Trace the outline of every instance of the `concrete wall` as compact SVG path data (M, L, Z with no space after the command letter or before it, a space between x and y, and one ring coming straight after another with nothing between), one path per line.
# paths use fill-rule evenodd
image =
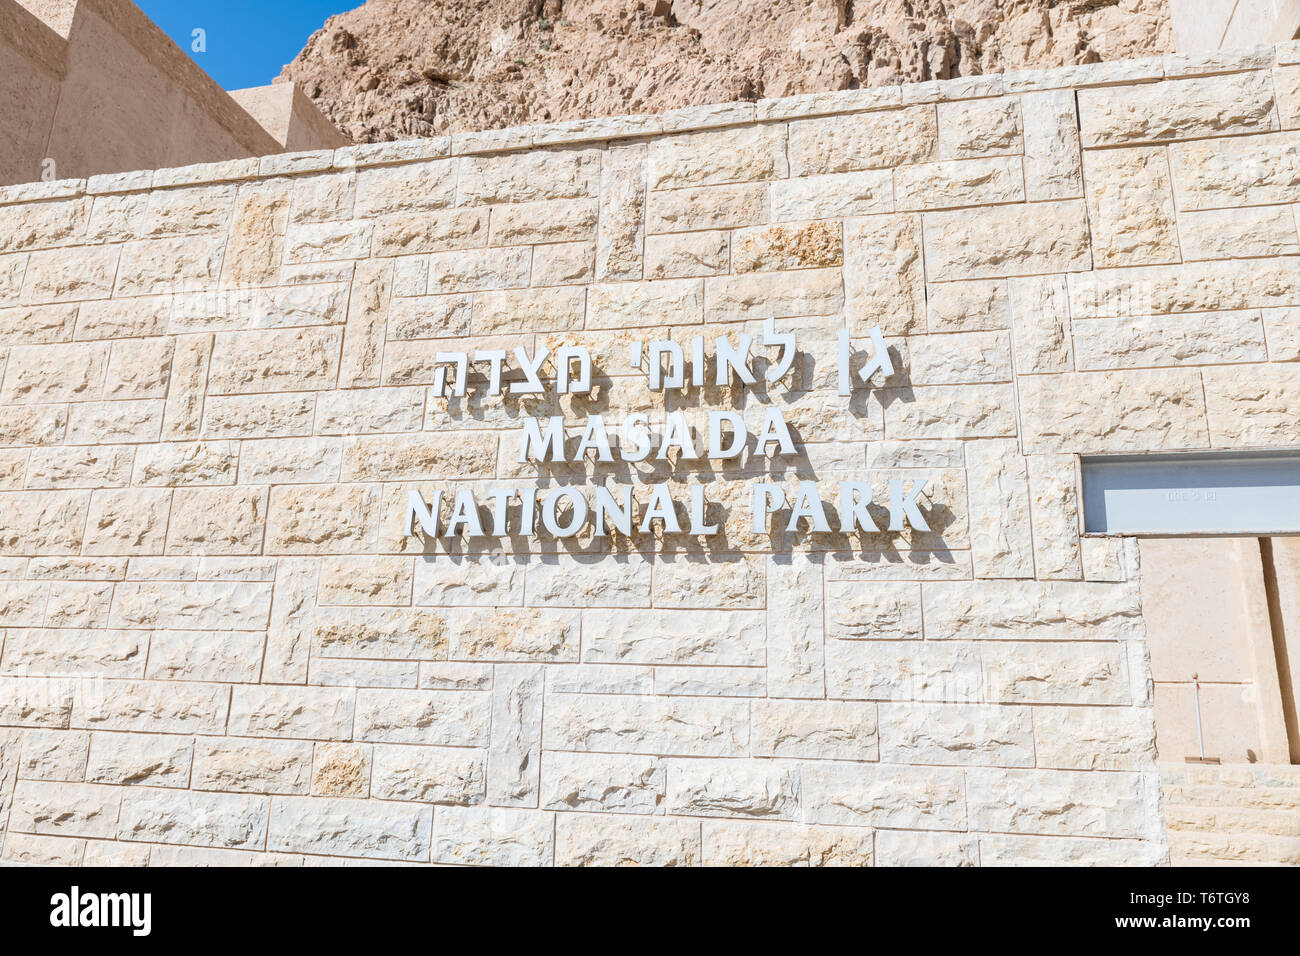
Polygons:
M223 91L129 0L23 0L0 0L0 44L13 51L0 80L0 118L7 135L0 149L0 185L50 178L51 161L57 179L264 155L284 151L291 126L295 136L288 149L335 147L346 142L306 99L291 88L262 94L260 114L256 118Z
M1295 446L1300 397L1300 239L1296 235L1299 44L1237 58L1171 57L455 136L0 190L0 624L0 807L7 860L152 863L357 858L446 863L1146 863L1164 860L1152 685L1136 542L1079 534L1078 453ZM644 509L653 484L702 489L719 536L672 533L448 539L409 536L408 493L463 492L514 483L534 495L599 482L631 487ZM776 408L798 436L794 455L623 463L519 461L522 415L562 415L576 438L590 414L681 413L703 431L707 411L737 410L756 426ZM800 359L780 384L651 391L628 354L635 339L760 336L767 318L797 335ZM749 509L756 483L814 481L832 505L841 479L871 480L876 522L888 519L888 479L927 483L920 507L930 531L819 533L781 513L753 531ZM477 374L463 400L433 393L438 353L568 345L593 350L595 391L539 394L490 397ZM879 324L895 371L837 396L839 330L865 353Z

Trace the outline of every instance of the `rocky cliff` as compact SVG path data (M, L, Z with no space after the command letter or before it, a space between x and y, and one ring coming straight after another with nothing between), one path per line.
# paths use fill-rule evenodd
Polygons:
M648 0L368 0L361 7L329 19L281 75L299 82L334 123L359 142L624 113L657 112L682 106L967 75L1027 67L1046 67L1149 55L1173 50L1172 30L1165 0Z

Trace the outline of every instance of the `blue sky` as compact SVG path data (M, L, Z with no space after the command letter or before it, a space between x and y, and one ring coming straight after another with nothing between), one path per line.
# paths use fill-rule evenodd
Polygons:
M362 0L134 0L145 13L226 90L267 85L301 49L310 35L322 26L327 17L361 5ZM192 49L194 29L206 31L206 52L197 52Z

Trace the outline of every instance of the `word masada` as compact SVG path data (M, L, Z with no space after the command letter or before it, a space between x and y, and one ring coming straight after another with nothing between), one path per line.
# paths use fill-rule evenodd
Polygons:
M662 435L654 435L647 413L631 413L615 431L615 442L602 414L587 415L575 452L566 457L564 417L524 418L517 462L619 461L635 463L651 458L667 462L675 451L679 460L722 460L739 457L751 441L745 417L735 411L710 411L707 441L698 441L683 412L668 413ZM540 498L540 526L549 534L559 538L577 536L591 524L594 536L656 532L708 536L720 533L719 524L706 521L705 487L691 486L687 528L683 527L668 483L653 484L639 519L631 485L614 491L601 483L590 487L592 501L580 486L558 486ZM505 485L479 494L463 488L450 498L448 519L442 522L444 497L439 489L427 503L418 491L409 490L405 524L407 534L433 537L532 535L538 534L538 490ZM488 395L544 393L541 369L552 353L544 346L531 355L520 346L513 351L522 380L502 383L507 357L505 349L435 354L434 395L464 397L468 391L471 366L486 363ZM688 343L690 360L681 342L664 340L630 343L631 366L645 372L651 391L682 390L707 384L706 339L699 335ZM789 506L788 531L798 530L800 520L813 532L832 532L816 481L800 481L792 499L780 484L756 481L751 498L753 532L766 534L769 516ZM878 371L885 378L895 371L879 326L868 331L874 349L854 374L852 341L846 329L838 335L838 394L851 397L855 378L866 385ZM753 385L759 381L749 362L754 338L742 333L737 344L721 336L712 341L716 386ZM839 533L881 532L871 515L872 490L869 482L851 480L839 482ZM892 479L889 483L889 531L931 530L917 503L927 482ZM555 392L580 394L592 391L592 361L588 348L562 345L554 355ZM781 350L763 374L767 383L778 383L791 369L798 354L794 332L777 333L773 318L765 322L759 345ZM756 444L760 454L776 444L776 458L799 454L793 437L778 407L767 407Z

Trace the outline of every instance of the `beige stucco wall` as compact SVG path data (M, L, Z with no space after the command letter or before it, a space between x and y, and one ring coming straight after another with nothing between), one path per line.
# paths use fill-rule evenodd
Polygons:
M1300 36L1300 0L1169 0L1178 50L1184 53L1207 53L1215 51L1240 49L1256 45L1283 42Z
M1275 657L1278 663L1280 692L1283 700L1284 717L1290 749L1289 761L1294 764L1300 764L1300 537L1272 538L1269 543L1266 558L1271 561L1275 589L1270 595Z
M0 184L39 178L50 124L66 70L63 40L19 5L0 1L0 60L6 67L0 71L0 117L4 118L4 136L0 137Z
M1300 248L1295 219L1299 45L1236 57L1176 57L622 117L0 190L0 471L1 775L7 860L152 863L356 858L439 863L1156 863L1166 859L1154 745L1155 714L1137 542L1079 534L1078 453L1296 446L1300 393ZM723 534L425 539L405 534L407 494L510 485L536 489L631 485L643 507L653 482L702 489ZM737 409L756 425L776 407L798 435L794 456L626 464L518 462L521 416L563 414L575 440L589 413L683 413L703 431L707 411ZM801 357L787 381L653 393L628 356L632 340L759 337L766 318L797 334ZM870 479L884 519L889 478L925 482L928 531L820 533L777 516L761 534L749 525L755 483L816 481L832 505L840 479ZM593 394L492 398L476 376L464 401L432 394L437 353L586 344L597 365ZM841 399L835 389L839 329L865 352L879 324L896 369Z
M1199 756L1193 678L1200 679L1200 707L1205 756L1229 763L1289 764L1294 727L1288 728L1288 713L1295 714L1287 650L1297 646L1295 607L1298 582L1290 561L1298 539L1277 538L1262 546L1259 538L1157 538L1142 540L1142 602L1155 689L1158 753L1166 761ZM1275 576L1280 604L1270 613L1269 599ZM1265 547L1278 556L1267 569L1264 562Z
M0 80L0 123L7 134L0 148L0 185L52 178L66 178L258 156L294 149L334 147L346 142L302 94L268 92L256 118L223 91L129 0L61 0L54 2L0 0L0 45L11 52ZM291 128L294 142L285 143Z
M260 87L231 91L230 96L282 145L291 152L324 148L335 148L348 145L348 139L331 124L294 82L283 82Z

